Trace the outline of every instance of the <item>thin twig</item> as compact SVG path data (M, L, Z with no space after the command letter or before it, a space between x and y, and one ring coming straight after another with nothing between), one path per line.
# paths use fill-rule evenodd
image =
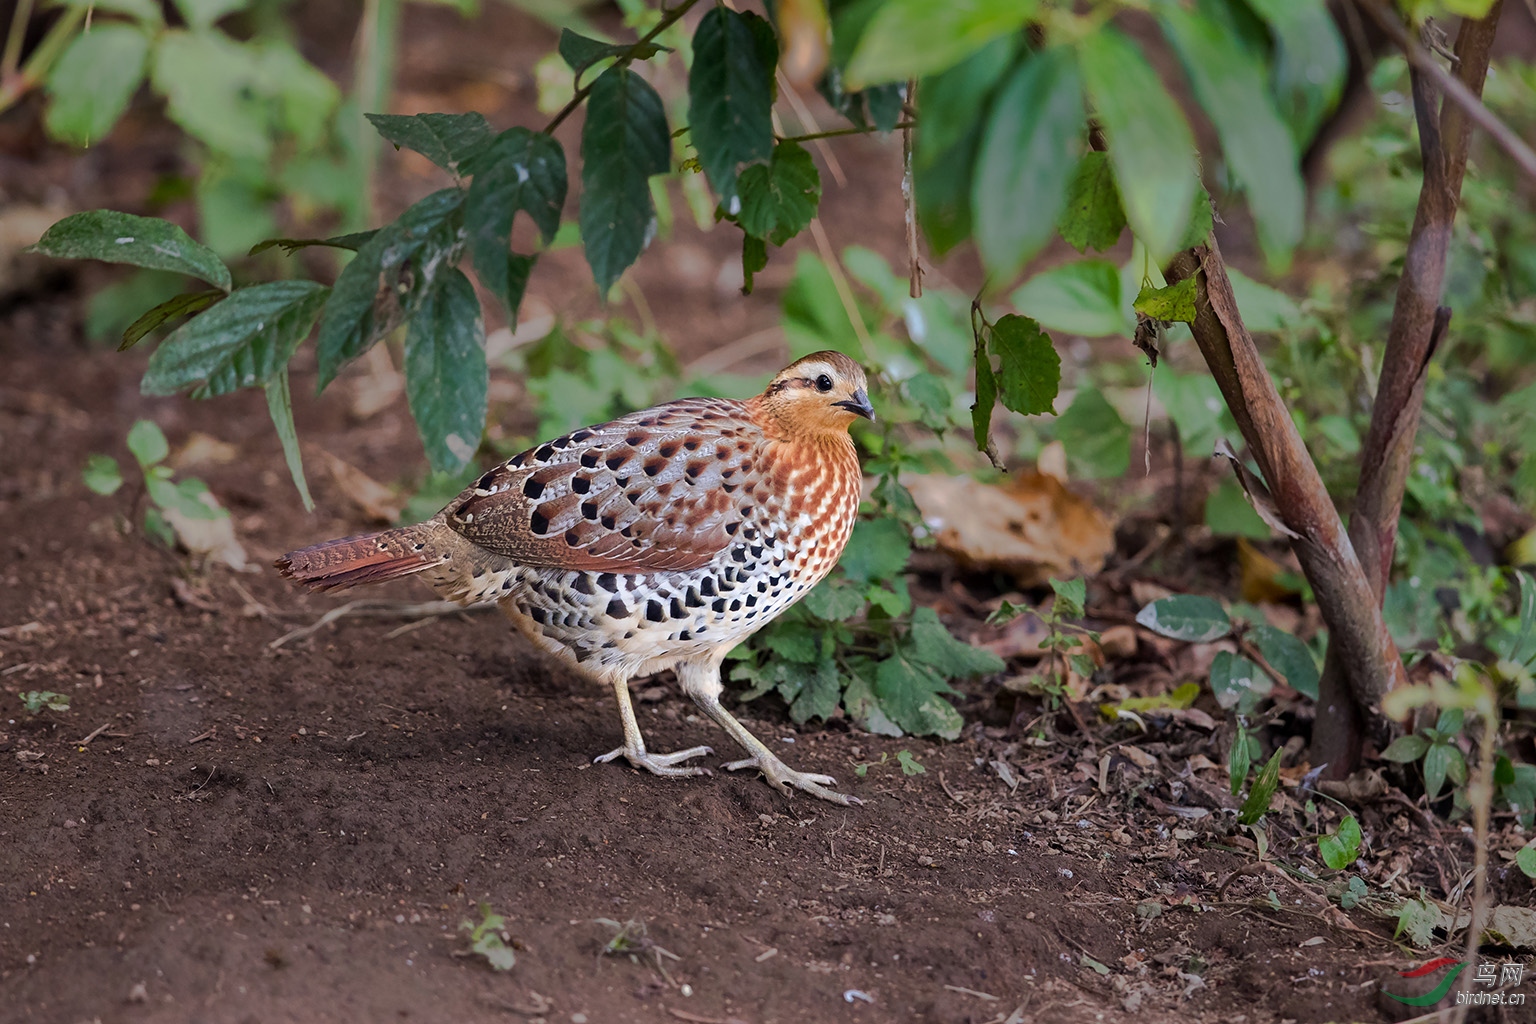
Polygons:
M96 738L106 731L112 723L108 722L103 724L95 729L81 740L76 742L75 746L82 747L87 746Z
M781 95L786 99L797 120L814 135L821 131L819 124L812 112L781 70L778 75ZM832 147L826 141L824 136L811 139L823 160L837 187L841 188L847 186L847 177Z
M361 599L333 608L309 625L297 628L270 642L268 648L275 651L292 641L308 637L334 622L346 617L397 617L411 619L422 619L460 612L479 611L495 607L494 603L486 602L465 606L449 601L439 601L415 603Z
M1429 51L1411 37L1407 29L1394 15L1375 0L1355 0L1403 51L1411 64L1433 79L1449 100L1464 111L1467 117L1489 134L1529 177L1536 179L1536 153L1506 124L1483 104L1477 95L1458 78L1445 69Z
M627 50L618 56L613 67L624 67L637 58L642 50L664 31L680 20L699 0L683 0L677 6L663 11L663 17L655 26ZM543 134L550 135L587 97L596 83L595 77L593 81L579 87L571 99L552 119L543 130Z
M779 138L778 142L802 142L843 136L871 134L881 130L876 126L868 125L841 128ZM891 130L896 131L905 131L917 126L917 122L912 120L896 123Z
M914 299L921 298L923 291L923 269L919 260L917 215L913 174L913 151L912 122L902 129L903 157L902 189L905 210L904 215L909 265L909 296ZM915 106L918 81L914 78L907 83L907 101Z

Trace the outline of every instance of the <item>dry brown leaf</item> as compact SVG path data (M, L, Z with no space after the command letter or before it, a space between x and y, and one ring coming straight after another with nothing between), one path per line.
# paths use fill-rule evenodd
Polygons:
M1099 571L1114 547L1112 522L1101 511L1048 474L1028 471L1001 485L988 485L967 477L925 475L903 478L940 548L970 569L1009 572L1025 587L1043 584L1048 577L1091 575Z
M227 513L214 518L194 518L183 514L175 508L162 508L161 513L174 532L179 543L195 558L222 563L237 571L256 571L249 564L245 550L236 537L232 518ZM222 511L222 507L210 492L202 491L197 498L210 508Z
M214 465L227 465L239 457L239 451L236 446L200 431L195 431L188 436L186 441L168 460L171 467L179 472L192 467Z
M322 450L321 454L331 475L343 492L372 523L389 524L397 521L404 506L405 499L390 488L380 483L338 457Z
M1245 601L1261 604L1276 604L1297 593L1296 587L1285 584L1283 577L1287 570L1281 564L1258 549L1245 538L1237 539L1238 564L1240 569L1241 595Z
M405 384L404 377L392 364L387 346L377 345L358 361L367 371L352 381L352 398L350 412L354 419L361 421L367 420L392 404L404 393Z

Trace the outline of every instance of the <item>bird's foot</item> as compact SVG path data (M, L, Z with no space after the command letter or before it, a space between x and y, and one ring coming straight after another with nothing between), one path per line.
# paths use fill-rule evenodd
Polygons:
M755 768L761 772L767 782L785 794L793 787L830 802L844 806L861 805L862 801L855 797L837 792L825 787L837 785L835 778L827 775L800 772L790 768L781 760L767 751L761 754L723 765L724 770L733 771Z
M708 768L698 766L676 767L681 762L713 753L709 746L699 746L667 754L659 754L646 751L643 747L632 750L622 746L595 758L593 763L605 763L623 757L634 767L644 769L659 776L676 777L707 775L712 774Z

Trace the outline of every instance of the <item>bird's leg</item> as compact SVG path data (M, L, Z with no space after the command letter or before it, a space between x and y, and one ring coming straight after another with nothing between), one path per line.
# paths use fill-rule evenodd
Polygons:
M633 767L646 769L656 775L677 777L710 774L709 768L700 767L676 767L680 762L711 753L712 749L707 746L699 746L668 754L654 754L647 751L632 707L626 677L616 676L609 680L613 687L621 715L624 738L623 746L593 759L597 763L605 763L623 756Z
M685 692L709 718L718 724L753 756L723 765L726 770L757 768L772 786L787 794L791 786L828 801L846 806L860 804L857 798L825 788L837 784L832 776L800 772L790 768L722 706L719 698L722 691L718 659L706 662L686 662L678 665L677 674Z

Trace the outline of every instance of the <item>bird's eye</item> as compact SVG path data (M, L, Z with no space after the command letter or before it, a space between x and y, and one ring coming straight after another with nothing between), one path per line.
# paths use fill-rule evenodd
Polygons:
M833 382L828 374L821 374L816 379L815 384L818 390L823 393L831 391L833 386Z

